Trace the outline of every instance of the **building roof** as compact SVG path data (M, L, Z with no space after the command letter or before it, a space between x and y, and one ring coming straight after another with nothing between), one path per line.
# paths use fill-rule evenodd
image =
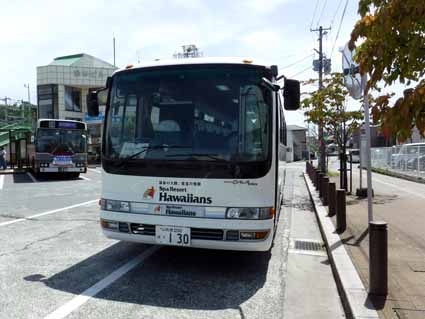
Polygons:
M287 130L293 131L302 130L307 131L307 128L296 125L287 125Z
M161 66L176 65L204 64L246 64L260 66L264 66L269 68L272 64L265 63L262 61L250 58L226 57L206 57L201 57L197 58L191 58L173 59L169 59L150 61L143 62L139 64L134 65L131 69L140 68L144 68ZM118 70L116 71L118 72L126 70L126 68ZM253 62L246 62L251 61Z
M107 62L85 53L81 53L77 54L70 55L57 57L48 65L50 66L63 66L81 67L104 68L116 68L111 64Z

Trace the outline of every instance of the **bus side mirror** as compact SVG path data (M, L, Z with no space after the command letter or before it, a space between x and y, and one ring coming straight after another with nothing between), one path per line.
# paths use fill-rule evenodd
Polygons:
M102 105L106 105L108 96L108 91L109 91L106 87L105 89L101 89L97 91L88 92L90 93L87 96L87 105L88 115L91 116L95 117L99 115L99 106Z
M284 84L283 94L284 100L284 106L285 110L298 110L300 107L300 82L296 80L289 79L285 79Z
M95 92L89 92L87 96L87 112L89 116L93 117L97 117L99 114L99 110L98 95L97 91L93 91Z

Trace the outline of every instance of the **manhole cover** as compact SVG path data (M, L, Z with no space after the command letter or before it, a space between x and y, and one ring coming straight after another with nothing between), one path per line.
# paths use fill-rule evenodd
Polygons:
M315 251L324 251L325 249L322 243L321 242L313 241L299 240L295 240L294 243L294 249L296 250Z

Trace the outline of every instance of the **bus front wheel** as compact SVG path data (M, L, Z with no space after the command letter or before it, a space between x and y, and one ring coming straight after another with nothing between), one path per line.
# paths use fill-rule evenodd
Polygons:
M80 175L80 173L78 172L74 172L76 173L71 173L71 178L76 179L78 179Z

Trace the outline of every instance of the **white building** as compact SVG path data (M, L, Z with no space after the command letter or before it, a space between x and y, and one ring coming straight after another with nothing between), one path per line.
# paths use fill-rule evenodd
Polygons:
M301 160L307 158L307 152L306 135L307 129L303 127L295 125L287 125L287 146L286 161L291 162Z
M84 121L88 123L89 136L88 140L89 144L89 153L96 154L100 154L101 122L105 113L101 112L99 117L94 118L88 116L87 111L86 97L90 90L104 87L108 76L112 75L116 68L111 64L84 53L65 56L55 58L49 65L37 67L37 74L38 118L51 118L68 119Z

